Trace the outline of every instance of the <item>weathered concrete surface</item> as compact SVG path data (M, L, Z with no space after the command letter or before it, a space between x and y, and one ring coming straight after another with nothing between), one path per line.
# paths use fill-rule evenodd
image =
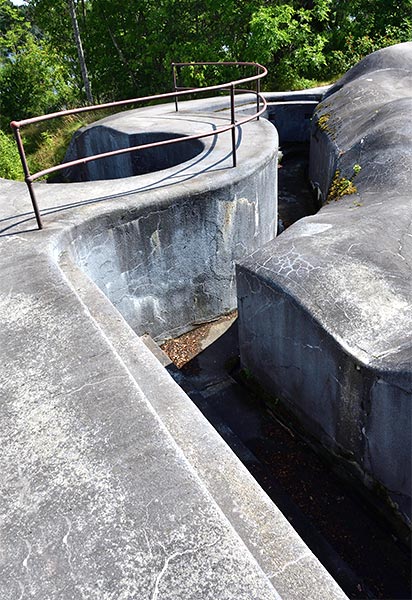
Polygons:
M67 599L236 599L344 599L344 595L271 502L103 294L74 261L73 239L79 248L81 236L100 233L105 246L109 232L143 214L179 202L179 197L191 195L205 201L204 190L220 189L238 180L224 142L212 140L199 157L188 163L155 174L108 181L50 185L38 184L40 206L44 212L45 230L36 231L24 184L1 181L0 234L0 343L2 358L0 374L1 469L3 489L1 504L0 597L4 598ZM262 123L243 127L239 135L239 167L245 177L249 171L247 141L262 132ZM165 118L169 107L156 107ZM214 120L206 114L202 127Z
M190 186L180 188L173 194L152 195L133 209L128 218L119 220L119 213L113 213L113 223L90 222L81 227L69 247L74 259L106 294L138 334L149 333L153 338L162 339L186 331L197 322L206 321L234 309L236 305L234 262L273 237L276 230L276 157L273 151L276 139L269 124L262 122L268 135L258 159L260 164L256 162L257 142L249 141L247 155L248 172L244 176L240 168L235 178L229 175L218 189L204 189L194 193Z
M274 101L273 96L270 96L271 101L268 107L267 114L268 118L276 128L278 132L280 143L299 142L308 142L310 138L311 122L314 110L319 102L315 100L283 100Z
M277 598L270 583L264 576L163 425L136 382L59 271L49 260L36 256L37 262L25 260L24 278L19 281L6 269L9 292L1 297L1 345L3 352L1 420L2 526L0 591L2 598L34 597L43 600L54 598L174 598L181 596L184 581L184 598L250 598L251 594L259 598Z
M411 199L412 157L410 110L412 106L412 43L380 51L366 58L333 87L317 109L311 144L311 177L325 200L332 180L338 169L340 177L353 180L358 193L341 197L325 205L317 215L305 218L241 263L238 270L241 360L274 395L279 395L312 435L340 456L369 487L379 491L406 524L410 524L411 498L412 312L412 203ZM359 165L362 169L355 175L353 165Z
M234 263L275 236L277 224L276 181L277 175L277 131L265 120L247 125L251 133L247 144L241 144L243 132L238 130L239 160L243 163L235 170L228 168L231 164L230 132L204 139L204 152L181 165L144 177L84 183L62 188L60 184L37 186L41 193L40 206L63 189L65 198L74 193L110 197L117 188L119 198L105 210L89 206L87 218L83 217L68 243L73 258L105 293L139 335L146 333L159 340L186 331L195 323L206 321L236 308L236 293ZM218 116L200 116L195 126L190 118L166 113L155 119L147 110L137 110L104 119L105 128L132 136L132 131L148 127L168 126L177 135L213 130L227 119L221 111ZM201 186L193 177L200 172L206 172ZM142 192L137 203L133 194L136 190ZM216 171L213 178L207 178L207 171ZM99 122L96 126L100 136L102 128Z

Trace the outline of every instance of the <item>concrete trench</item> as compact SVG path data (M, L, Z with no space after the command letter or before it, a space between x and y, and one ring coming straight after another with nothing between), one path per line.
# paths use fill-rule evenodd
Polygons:
M412 383L410 331L412 326L410 170L412 155L409 132L409 109L411 101L411 42L374 53L357 65L328 91L316 110L311 135L310 158L310 177L324 205L316 215L306 218L238 264L237 280L240 321L239 329L241 360L271 395L282 399L284 405L303 425L304 429L340 460L348 471L376 496L382 511L406 542L410 544L411 498ZM391 214L394 220L392 231L386 227Z
M237 129L239 168L230 170L229 134L210 138L182 164L170 164L166 170L121 178L37 186L46 226L42 232L34 231L23 184L1 181L1 190L9 203L1 206L1 334L5 357L0 379L4 399L0 407L3 429L3 471L8 488L3 527L3 573L0 589L5 597L26 593L36 598L129 598L275 598L342 598L346 596L239 461L137 337L147 333L159 341L229 311L236 307L235 261L244 264L275 236L277 223L276 188L277 131L263 119ZM227 117L221 110L223 99L188 102L178 117L167 104L105 119L104 126L131 136L155 123L158 131L172 130L180 136L224 122ZM304 141L316 101L309 92L276 99L284 123L286 113L294 136Z
M178 362L179 368L166 356L160 356L167 369L250 472L348 596L353 599L406 599L410 594L410 555L405 547L394 538L393 532L366 500L355 481L344 477L337 461L327 457L289 416L279 411L279 403L268 401L249 374L239 369L238 321L232 316L202 327L164 345L165 351Z

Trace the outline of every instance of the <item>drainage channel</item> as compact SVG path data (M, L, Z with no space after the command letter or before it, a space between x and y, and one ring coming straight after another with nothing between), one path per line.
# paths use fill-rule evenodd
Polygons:
M168 343L164 347L182 367L170 363L166 368L223 438L290 522L302 538L350 598L357 599L372 598L390 600L411 600L410 559L407 549L402 546L362 499L355 489L340 480L327 463L289 425L279 420L255 394L243 384L239 372L239 360L236 316L230 315ZM192 353L196 354L192 359L186 360Z
M334 472L331 464L315 451L289 424L280 420L245 382L239 371L239 355L236 316L235 312L211 324L206 324L176 340L169 341L162 347L173 361L166 368L211 423L290 522L305 542L351 599L411 600L411 558L407 548L400 543L355 488L351 486ZM287 227L300 218L316 212L318 208L307 179L309 144L285 144L282 149L283 156L279 166L279 216L283 226Z

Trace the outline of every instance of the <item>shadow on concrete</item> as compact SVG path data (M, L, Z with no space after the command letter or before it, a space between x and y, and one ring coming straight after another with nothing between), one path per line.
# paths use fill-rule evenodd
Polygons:
M281 145L282 156L278 170L278 207L279 217L285 228L290 227L293 223L306 216L315 214L320 208L315 198L314 193L310 185L308 173L309 165L309 143L285 143Z
M189 181L205 173L212 171L220 171L232 167L218 167L231 158L232 154L231 152L226 153L223 157L203 169L196 170L196 172L183 175L185 172L194 168L212 154L216 146L217 140L217 136L213 136L212 145L195 160L185 163L180 170L175 171L145 185L115 194L108 195L71 202L48 208L41 210L42 217L78 207L90 205L117 199L147 191L161 189L167 187L173 187ZM0 219L0 237L21 234L37 230L37 227L17 231L17 232L8 233L11 229L21 226L21 224L35 219L34 213L30 212L26 212L16 215ZM236 149L238 149L242 141L242 132L241 127L237 127ZM6 222L13 219L13 223L1 229L2 223ZM64 195L64 188L60 187L58 192ZM52 185L69 186L71 184L49 184ZM20 217L24 217L27 215L32 215L26 219L21 220ZM213 123L209 123L214 130L216 127Z
M373 598L405 600L410 597L410 558L407 551L393 539L392 533L381 522L352 487L342 482L327 463L292 428L291 424L281 420L271 411L258 394L246 388L239 372L239 353L236 320L223 335L180 369L171 364L167 369L235 453L290 522L298 533L351 599Z

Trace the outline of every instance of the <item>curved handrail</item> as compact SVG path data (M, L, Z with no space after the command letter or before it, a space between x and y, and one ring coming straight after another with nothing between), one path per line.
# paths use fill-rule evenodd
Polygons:
M258 63L244 62L186 62L184 63L172 63L174 87L176 91L168 93L142 97L61 111L26 119L11 122L24 172L25 179L31 199L37 223L39 229L43 228L41 217L33 186L34 181L44 176L64 169L93 161L143 149L207 137L232 130L232 150L233 166L236 166L235 128L261 116L266 109L266 99L260 94L260 80L267 75L267 69ZM220 90L230 90L231 124L219 127L211 132L189 136L182 137L129 147L85 157L68 162L61 163L33 174L30 173L20 132L21 128L27 125L66 116L121 106L169 98L174 98L176 111L178 111L178 97L190 94L196 94ZM187 66L204 66L202 65L231 66L247 66L254 67L257 71L255 75L217 85L195 88L185 88L177 86L176 69ZM256 81L256 90L246 89L236 90L256 94L257 108L255 113L243 119L236 121L235 116L235 90L238 85Z

